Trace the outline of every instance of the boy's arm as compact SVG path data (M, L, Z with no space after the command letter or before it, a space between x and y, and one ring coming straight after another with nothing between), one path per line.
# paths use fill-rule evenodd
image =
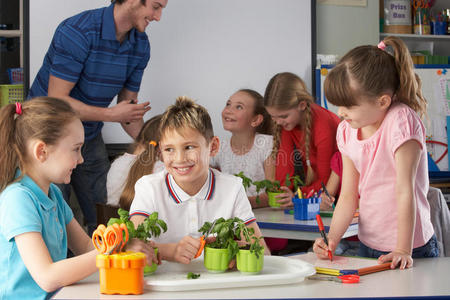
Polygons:
M160 253L161 259L170 261L174 261L179 262L185 264L189 264L196 254L200 246L200 241L198 238L196 239L190 236L186 236L177 243L155 243L155 245L158 249L158 253ZM133 215L130 219L136 227L144 221L146 217L141 215Z
M422 150L420 144L415 140L408 140L397 149L395 153L396 171L396 189L397 207L398 225L397 242L396 249L392 252L386 255L380 256L380 261L385 262L392 261L391 268L395 268L398 264L401 270L402 269L411 267L413 262L411 257L413 245L413 237L416 218L416 202L414 196L414 187L417 170Z
M157 246L161 254L161 258L165 260L178 262L184 264L189 264L194 258L200 247L200 238L194 238L190 236L185 236L177 243L156 243L156 247Z
M258 225L256 221L247 225L248 228L252 228L254 229L254 233L256 237L261 237L262 235L262 234ZM260 240L260 244L264 247L264 255L271 255L270 249L269 248L266 244L264 239L263 238Z

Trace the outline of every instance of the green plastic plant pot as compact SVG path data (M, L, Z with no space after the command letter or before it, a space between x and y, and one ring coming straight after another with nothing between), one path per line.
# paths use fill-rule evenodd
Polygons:
M144 276L152 274L157 270L157 264L153 262L151 266L147 265L144 266ZM154 248L155 256L157 256L158 252L158 248Z
M229 262L229 258L230 254L228 249L217 249L208 247L204 247L204 265L206 269L210 272L216 273L220 273L225 272L228 268Z
M245 250L241 249L237 254L236 258L237 268L240 272L250 274L256 274L260 272L263 268L264 262L264 249L263 249L258 253L258 257L257 257L255 252L250 253L250 250Z
M267 193L269 202L269 206L274 207L280 207L280 204L276 201L279 199L275 198L275 196L280 194L283 192L269 192Z

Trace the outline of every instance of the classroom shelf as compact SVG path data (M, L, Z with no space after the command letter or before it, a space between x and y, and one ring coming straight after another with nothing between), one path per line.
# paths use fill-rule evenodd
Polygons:
M407 40L425 40L429 41L442 40L449 40L450 42L450 35L425 35L409 34L405 34L385 33L380 33L380 37L394 36Z

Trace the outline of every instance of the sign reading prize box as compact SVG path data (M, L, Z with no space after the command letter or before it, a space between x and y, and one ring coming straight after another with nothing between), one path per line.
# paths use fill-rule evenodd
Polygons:
M411 4L409 0L384 0L384 33L405 33L407 34L412 32L411 15Z

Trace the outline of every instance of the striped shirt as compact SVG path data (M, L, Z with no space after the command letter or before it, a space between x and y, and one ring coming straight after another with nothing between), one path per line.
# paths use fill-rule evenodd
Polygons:
M48 95L49 74L70 82L76 83L69 96L89 105L100 107L108 107L115 96L124 88L138 93L144 71L150 58L150 45L146 33L142 33L133 28L129 33L127 39L121 43L117 41L113 14L114 4L107 7L85 11L67 19L60 24L56 30L42 66L35 79L30 90L30 98ZM101 121L83 122L86 140L91 140L99 134L103 125Z

